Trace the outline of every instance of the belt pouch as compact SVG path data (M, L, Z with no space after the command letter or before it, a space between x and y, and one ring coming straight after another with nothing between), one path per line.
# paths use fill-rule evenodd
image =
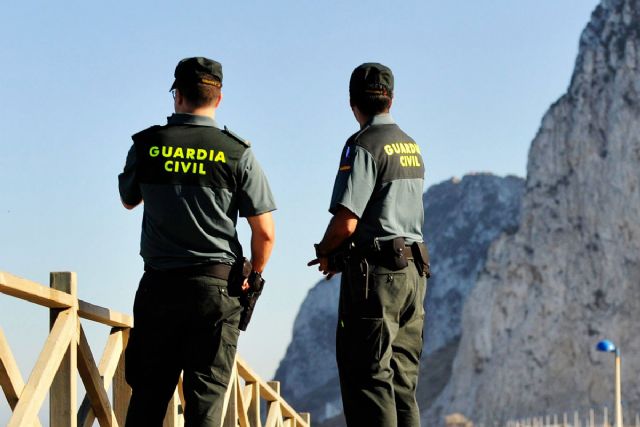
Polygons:
M407 267L408 265L407 255L405 253L405 239L402 237L397 237L392 240L392 244L391 246L392 250L393 262L395 269L399 270Z

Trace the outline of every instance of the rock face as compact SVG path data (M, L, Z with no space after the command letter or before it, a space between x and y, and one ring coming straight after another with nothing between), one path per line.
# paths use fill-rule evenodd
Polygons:
M503 178L485 174L467 175L460 181L452 180L430 187L423 197L425 209L425 221L423 232L431 253L433 272L433 277L429 280L426 307L427 316L425 326L425 353L428 355L442 348L461 334L461 320L462 304L475 283L477 275L484 265L488 247L502 232L513 233L517 226L523 189L523 180L512 176Z
M594 351L598 340L608 337L621 346L623 354L623 398L626 408L636 411L640 406L639 359L640 288L640 0L604 0L596 9L580 40L579 55L569 89L548 111L530 150L526 186L519 227L515 234L503 235L491 247L486 265L464 308L462 334L451 380L437 400L423 415L424 425L441 425L444 415L458 411L478 423L499 423L513 418L556 413L612 404L613 388L613 361L611 356Z
M524 180L514 177L501 178L486 174L468 175L461 180L450 180L431 187L424 196L425 216L425 238L430 248L434 276L429 280L426 305L427 317L425 332L425 348L420 390L421 404L431 402L448 382L461 331L461 314L463 303L474 284L478 273L484 265L489 244L504 232L514 233L518 223L521 198L524 190ZM339 278L328 281L320 281L309 293L302 305L294 325L292 341L276 373L276 379L282 381L282 394L298 409L312 412L313 425L343 425L340 416L342 410L335 358L335 330L339 289Z

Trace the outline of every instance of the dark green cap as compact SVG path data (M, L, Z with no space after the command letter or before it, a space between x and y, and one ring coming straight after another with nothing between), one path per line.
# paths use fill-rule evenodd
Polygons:
M179 82L190 83L199 83L206 84L218 87L222 87L222 81L223 75L222 70L222 66L219 62L203 57L192 57L181 60L176 66L174 74L175 80L170 90L174 90Z
M379 63L364 63L356 68L351 75L349 86L350 95L376 94L393 96L394 80L392 71L387 67Z

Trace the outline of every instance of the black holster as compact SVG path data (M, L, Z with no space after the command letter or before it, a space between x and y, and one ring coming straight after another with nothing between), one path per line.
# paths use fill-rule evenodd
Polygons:
M242 287L245 280L249 278L252 270L252 265L250 261L245 258L240 259L242 260L237 260L235 264L232 266L231 271L229 277L229 282L228 287L229 295L237 297L242 297L243 293Z
M251 319L256 303L262 292L265 282L260 273L253 271L251 271L247 278L249 287L247 291L243 292L240 299L243 309L238 327L240 330L245 331Z
M415 242L411 245L411 249L416 266L418 271L421 276L426 276L426 278L431 278L430 261L428 249L425 243L419 242L421 243Z
M352 254L353 245L350 241L345 243L329 254L327 255L328 263L328 270L335 272L344 272L346 269Z

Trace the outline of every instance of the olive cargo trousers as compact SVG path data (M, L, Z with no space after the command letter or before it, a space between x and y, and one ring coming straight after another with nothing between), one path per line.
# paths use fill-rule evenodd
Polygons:
M155 272L146 272L142 278L134 301L134 324L125 354L126 378L133 390L126 421L126 427L161 427L169 401L173 394L182 371L185 402L184 414L186 427L220 426L222 406L235 356L239 332L237 326L242 308L238 298L228 295L227 281L207 276L194 276Z
M407 268L394 271L381 266L368 265L368 291L365 287L366 277L359 266L352 265L342 274L336 353L345 418L348 426L389 427L415 427L420 425L420 415L415 396L423 341L424 310L423 306L426 290L426 278L420 276L414 263L411 259Z

